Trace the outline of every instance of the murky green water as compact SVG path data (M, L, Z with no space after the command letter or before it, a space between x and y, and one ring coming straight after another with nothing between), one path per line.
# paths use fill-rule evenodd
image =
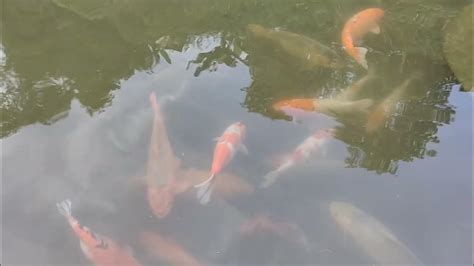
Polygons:
M470 90L472 85L472 34L472 24L463 28L467 13L450 25L471 1L425 0L268 1L234 0L216 1L74 0L2 0L0 77L2 156L2 261L5 265L59 265L88 263L67 223L57 212L55 203L67 198L72 199L74 216L95 231L130 246L138 260L145 265L159 263L139 242L139 232L154 231L168 236L204 264L365 264L377 262L370 253L384 244L364 248L364 241L341 229L330 214L331 201L348 202L376 219L425 265L472 264L472 189L473 150L472 145L472 94L460 90ZM238 153L225 170L255 185L255 192L223 200L216 195L207 206L198 205L192 191L179 195L169 215L161 220L154 217L147 203L144 188L134 177L143 175L146 168L153 117L148 96L154 91L161 105L171 145L183 167L209 171L216 139L232 122L241 121L247 126L246 144L249 155ZM311 97L322 99L333 98L368 73L345 53L340 40L343 24L354 14L367 7L379 7L385 10L380 35L368 34L360 45L368 48L369 73L375 75L356 99L371 99L376 103L367 114L353 112L343 115L314 114L292 121L271 107L280 99ZM276 28L312 38L333 51L343 64L338 68L312 66L298 58L298 47L289 52L249 32L248 24L257 24L269 29ZM275 184L265 189L258 188L264 175L276 167L278 161L314 132L328 126L336 129L335 136L305 162L285 172ZM241 224L261 213L297 228L285 236L262 232L244 236L239 230ZM417 79L393 102L390 114L377 130L370 134L366 132L367 116L403 82L414 75ZM369 219L363 219L366 232L378 232ZM291 238L303 234L304 244Z

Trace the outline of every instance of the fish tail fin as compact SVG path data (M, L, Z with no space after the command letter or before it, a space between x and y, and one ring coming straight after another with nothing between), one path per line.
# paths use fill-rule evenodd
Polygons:
M71 200L67 199L55 204L60 214L68 218L71 217L72 213L71 206Z
M208 179L203 182L198 184L193 187L196 188L197 188L197 197L199 201L202 205L206 205L210 200L210 197L212 192L212 188L213 182L215 176L213 173Z
M268 173L263 177L264 181L261 183L260 187L263 188L267 188L273 184L277 179L281 172L278 168L277 170L274 170Z
M368 51L368 49L363 47L355 47L354 50L355 50L356 58L357 62L363 67L367 70L368 69L368 65L366 59L366 55Z

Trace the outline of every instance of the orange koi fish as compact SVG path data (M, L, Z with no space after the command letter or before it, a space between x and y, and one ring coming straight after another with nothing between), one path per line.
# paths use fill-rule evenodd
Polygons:
M303 98L297 99L281 100L273 104L273 109L277 111L282 112L291 117L296 118L303 116L308 112L318 112L333 116L341 114L352 114L355 112L367 112L367 110L374 102L370 99L365 99L354 101L345 101L334 99L325 99Z
M368 8L356 14L348 20L345 24L341 34L342 43L347 53L352 57L362 66L366 69L368 69L366 58L367 49L363 47L356 47L353 45L357 43L369 32L376 34L380 34L380 29L378 24L380 20L384 15L384 11L379 8Z
M212 189L212 184L215 176L220 173L225 166L231 161L237 150L240 150L247 154L248 152L245 146L242 142L245 137L246 129L245 125L240 122L236 122L228 127L221 136L216 140L218 141L215 148L211 170L211 176L205 181L193 187L198 188L197 196L201 204L205 204L209 202Z
M334 136L335 130L333 129L322 129L307 138L299 145L296 148L290 156L276 169L270 172L264 176L264 180L260 186L264 188L268 187L274 183L281 174L296 165L304 161L312 154L319 149L326 143L328 139Z
M110 239L95 233L88 228L80 224L71 214L71 200L65 200L56 204L59 212L65 217L76 235L79 239L81 248L86 257L97 266L113 266L117 265L124 266L136 266L140 265L134 257L127 251Z
M163 218L170 212L176 195L185 191L193 185L176 178L180 163L179 159L175 156L172 149L167 135L163 117L154 92L150 93L150 101L154 114L154 120L150 143L147 171L145 179L147 186L147 197L150 207L157 218Z
M139 239L141 244L146 250L150 255L161 261L165 261L171 265L179 265L196 266L201 265L198 260L180 246L173 240L165 237L155 232L141 232Z

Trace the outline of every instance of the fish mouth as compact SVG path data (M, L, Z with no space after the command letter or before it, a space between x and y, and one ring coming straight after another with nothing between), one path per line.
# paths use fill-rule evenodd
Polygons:
M155 187L153 186L148 189L147 195L150 207L153 213L156 217L160 219L166 217L170 212L173 205L174 195L168 190L164 187Z

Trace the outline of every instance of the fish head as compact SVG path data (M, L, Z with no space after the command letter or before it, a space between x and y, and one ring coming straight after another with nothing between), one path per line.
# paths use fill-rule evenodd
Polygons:
M242 139L245 138L246 132L246 127L244 123L240 122L236 122L235 124L234 122L234 125L240 133L240 135Z
M256 24L249 24L247 27L248 31L252 33L255 36L264 36L268 30L263 27L263 26Z
M380 8L371 8L367 10L370 16L374 21L378 22L384 15L384 10Z
M313 136L318 139L327 139L335 136L336 130L333 128L325 128L316 132Z
M336 222L336 223L343 228L350 228L353 222L354 215L355 215L354 211L354 207L351 204L343 202L331 202L329 207L331 215Z
M166 185L160 186L152 186L148 187L147 194L149 205L153 212L157 218L162 218L166 217L169 213L172 207L174 200L174 194L170 188L170 187Z

